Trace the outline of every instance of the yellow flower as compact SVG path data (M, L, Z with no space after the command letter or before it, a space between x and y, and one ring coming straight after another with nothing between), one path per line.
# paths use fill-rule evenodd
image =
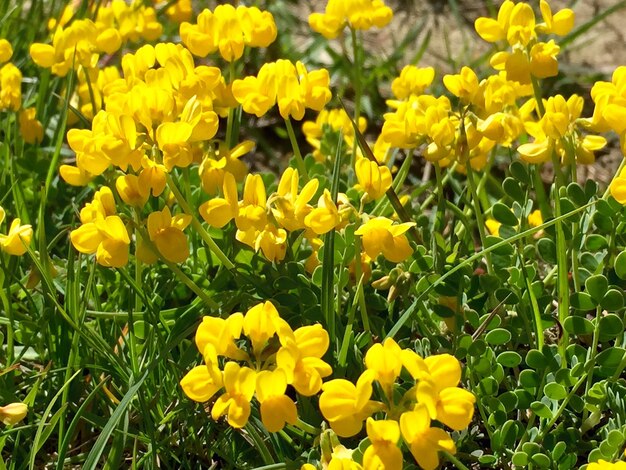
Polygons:
M30 244L32 238L33 232L31 225L21 225L21 220L18 218L14 218L11 224L7 235L0 234L0 248L7 253L11 255L20 256L26 253L28 245ZM5 217L5 211L0 206L0 224L2 223Z
M225 392L216 401L212 408L211 413L212 418L215 420L227 413L228 424L234 428L242 428L247 423L251 410L250 403L255 391L255 387L256 375L255 371L247 367L240 367L236 362L227 362L224 368L223 377L223 381Z
M384 257L390 261L398 263L403 261L409 257L413 251L405 234L405 232L415 225L414 223L405 223L394 225L392 221L384 217L376 217L368 221L355 231L355 235L362 236L364 250L370 258L375 259L382 253Z
M332 155L326 155L322 154L321 141L327 125L333 132L340 132L345 142L344 148L347 152L351 153L354 147L354 128L352 124L351 118L343 108L338 109L322 109L319 113L315 121L304 121L302 129L307 141L314 149L313 156L318 161L323 162L325 158ZM367 120L360 115L358 124L359 132L364 133L367 127Z
M191 399L198 402L205 402L212 398L223 386L223 379L222 374L218 367L217 356L214 348L210 347L204 349L204 355L205 365L196 366L185 375L181 381L180 384L185 394Z
M219 50L221 57L230 62L237 60L242 56L245 46L256 47L267 47L276 39L277 31L273 16L270 12L260 10L256 7L250 7L240 6L236 8L229 4L217 5L213 12L206 9L198 16L196 25L184 22L180 25L180 38L193 54L202 57Z
M0 63L6 62L10 60L13 54L13 50L11 45L10 42L5 39L0 39Z
M283 260L286 254L287 242L287 232L281 228L277 228L274 224L268 223L265 228L257 233L255 232L255 238L253 248L257 251L261 250L268 261L273 262L279 262Z
M16 424L21 421L25 418L28 412L28 407L25 403L16 402L0 407L0 420L3 424L8 425L12 425Z
M178 0L172 4L172 2L168 3L170 6L166 9L166 13L169 19L177 23L181 23L185 21L189 21L193 13L192 5L191 0Z
M620 203L626 205L626 168L622 168L619 174L614 177L609 187L610 192L613 197Z
M251 339L254 353L258 356L262 351L268 341L276 332L276 325L280 318L279 314L274 305L270 301L258 304L248 310L243 320L243 332Z
M485 221L485 225L490 234L494 236L499 236L499 230L502 224L494 219L488 219Z
M355 166L355 172L357 177L358 183L355 187L360 190L364 191L367 195L367 200L376 200L383 196L391 186L392 182L392 177L391 172L387 166L378 164L378 163L362 157L357 159Z
M311 199L318 190L319 182L315 177L305 184L300 193L298 193L299 181L299 175L298 170L288 167L284 172L280 180L277 191L270 199L273 205L272 212L278 223L287 230L291 232L305 228L305 217L313 210L312 206L308 204Z
M540 9L545 23L536 26L537 31L547 34L552 33L561 36L567 35L573 28L575 20L575 14L571 9L567 8L560 10L555 14L553 14L549 4L546 0L540 0Z
M400 75L392 81L391 88L393 95L399 100L403 100L407 98L411 95L421 95L427 87L431 85L435 76L435 71L433 67L418 68L418 67L411 65L406 65L401 71Z
M336 38L342 31L346 25L352 28L362 30L367 30L373 27L381 28L387 25L391 20L393 16L392 10L385 4L383 0L329 0L326 6L324 13L314 13L309 16L309 24L313 30L323 35L329 39Z
M189 257L189 249L187 239L183 232L191 221L191 216L186 214L180 214L172 217L170 210L167 206L161 211L155 211L150 214L147 221L149 236L156 246L162 256L167 260L174 263L182 263Z
M391 338L386 338L383 343L376 343L368 350L365 356L365 364L368 370L374 371L376 380L380 383L388 397L391 397L393 384L400 373L402 367L401 354L401 349L395 341Z
M365 451L363 455L363 466L364 470L386 470L401 469L403 466L403 458L402 453L397 444L400 438L400 428L397 421L389 420L374 421L370 416L366 422L367 434L371 444Z
M285 393L287 386L287 379L284 371L280 369L272 371L261 371L256 376L256 395L260 405L261 418L264 425L269 432L278 432L284 427L285 423L295 425L298 419L296 405Z
M431 420L427 409L421 405L417 405L414 411L405 412L400 417L400 427L402 435L417 463L425 470L433 470L437 468L439 464L439 460L438 451L443 450L453 454L457 451L453 440L443 429L430 427Z
M5 109L16 111L21 107L21 90L22 74L18 68L11 63L6 63L0 70L0 110Z
M223 198L213 198L199 206L199 211L204 220L210 225L219 228L223 227L234 218L237 216L239 208L237 190L235 179L231 173L225 172L223 179Z
M317 394L322 387L322 378L329 376L332 372L332 367L321 359L328 349L329 343L328 333L318 324L301 327L291 334L284 331L279 335L282 346L276 355L277 366L286 373L287 380L301 395L310 396Z
M597 462L593 462L586 466L587 470L626 470L626 462L622 461L618 461L614 463L608 462L600 458Z
M105 217L100 215L92 221L85 223L70 233L70 238L75 248L79 251L86 254L91 254L96 253L96 259L99 264L108 267L121 267L127 264L128 260L128 248L130 241L127 231L121 219L115 215Z
M334 379L323 384L319 404L321 412L333 430L341 437L349 437L355 435L362 429L363 421L381 408L381 403L370 400L372 393L372 383L376 374L372 371L364 371L355 385L344 379Z
M342 220L341 216L337 207L333 201L330 193L326 188L318 201L318 206L307 215L304 220L305 225L313 231L317 235L321 235L328 232L341 224Z
M534 210L528 217L528 222L531 227L537 227L543 224L543 220L542 215L540 210Z
M471 68L464 66L462 69L460 74L454 75L445 75L443 78L443 82L446 87L451 93L459 98L466 103L473 103L476 95L479 91L479 84L477 75Z
M141 208L145 205L149 197L150 189L140 183L139 176L128 174L120 176L116 179L116 188L119 195L125 203L136 207Z
M320 111L331 98L329 73L325 68L308 72L301 62L294 63L280 58L277 62L263 64L257 76L251 76L233 82L232 91L235 98L242 106L245 112L253 114L260 117L267 113L272 106L278 104L280 114L285 119L292 117L297 120L301 120L304 116L305 108Z
M264 183L260 174L249 174L246 178L244 185L243 198L240 202L238 211L235 218L238 229L245 232L252 228L257 230L261 230L265 228L267 221L266 194Z
M36 109L32 107L30 108L22 109L19 114L19 123L20 133L25 142L32 144L41 142L43 139L43 127L40 121L37 120L36 115Z
M224 356L234 360L243 360L247 359L247 354L236 346L235 341L240 338L243 327L243 315L239 312L230 315L226 320L218 317L204 316L201 323L196 331L195 340L196 345L201 354L206 356L205 351L208 345L217 356Z
M471 392L457 387L461 377L461 369L458 359L448 354L440 354L425 358L424 362L428 368L428 374L423 374L419 379L416 395L418 402L425 407L431 419L435 419L455 430L465 429L469 424L473 416L474 411L475 397Z

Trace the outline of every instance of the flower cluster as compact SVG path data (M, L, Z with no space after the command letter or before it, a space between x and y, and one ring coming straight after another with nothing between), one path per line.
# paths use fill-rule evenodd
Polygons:
M406 443L417 463L426 470L435 469L439 462L438 452L442 450L452 453L456 451L455 444L449 434L441 427L432 425L436 421L456 431L467 428L473 416L475 399L473 394L458 387L462 372L458 360L448 354L434 355L424 359L410 349L403 349L392 339L388 338L382 343L374 344L365 355L365 370L355 384L345 379L334 379L323 383L320 399L320 410L334 432L341 437L350 437L360 432L365 421L370 445L363 454L362 467L367 469L374 468L402 468L403 457L400 447L401 440ZM375 381L381 391L380 400L373 400ZM332 459L352 459L349 453L344 452Z
M260 10L256 7L239 6L236 8L229 4L223 4L216 7L214 11L206 9L198 15L196 25L184 21L180 26L180 36L182 41L195 56L203 57L218 51L224 60L231 62L237 60L242 57L245 46L252 47L267 47L276 39L277 31L273 16L270 12Z
M560 48L553 39L546 42L538 41L538 34L553 34L559 36L564 36L573 28L575 16L572 10L565 8L554 14L546 0L540 0L540 6L543 22L537 23L534 11L530 5L524 2L516 3L510 0L506 0L500 7L497 19L481 17L476 20L475 27L478 34L487 42L494 43L506 40L512 50L498 52L491 57L490 62L494 69L505 71L507 79L525 84L531 83L531 77L538 78L545 78L557 75L558 71L558 63L557 58Z
M188 397L196 402L206 402L223 389L223 393L215 400L211 410L211 417L216 420L226 414L229 425L238 429L246 425L251 411L250 404L255 396L260 405L261 419L269 432L278 432L288 423L294 425L298 419L296 403L286 395L287 386L291 385L302 396L316 395L322 387L322 379L332 373L331 367L321 359L330 345L328 334L319 324L292 329L280 316L274 305L270 301L255 305L244 314L236 312L225 319L205 316L197 331L195 339L197 347L204 359L204 364L193 368L181 381L181 386Z
M392 9L385 5L384 0L329 0L326 6L324 13L314 13L309 16L309 23L312 29L329 39L337 38L346 26L358 30L367 30L373 27L381 28L387 25L391 21L393 14Z
M22 226L20 218L14 218L11 224L7 235L0 233L0 250L12 255L20 256L26 253L28 245L30 244L32 238L33 232L31 225L26 224ZM5 218L6 214L4 209L0 206L0 224L2 224Z
M5 39L0 39L0 64L4 64L0 69L0 111L6 110L15 111L19 111L18 118L20 133L26 143L35 143L40 142L43 138L43 127L36 117L36 112L35 108L28 108L22 109L22 74L19 68L10 61L13 55L13 49L10 42Z

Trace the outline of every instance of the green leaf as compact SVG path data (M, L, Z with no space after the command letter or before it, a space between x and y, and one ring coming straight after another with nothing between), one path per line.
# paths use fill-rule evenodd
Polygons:
M553 415L551 411L548 407L548 406L541 402L537 401L536 401L532 403L531 402L530 408L536 415L542 418L549 419L551 419Z
M599 304L604 297L608 290L608 281L606 277L602 274L598 274L590 277L585 281L585 287L588 294L589 294L596 304Z
M610 311L617 311L621 309L624 305L624 297L622 292L616 289L609 289L605 295L600 303L601 307L605 310Z
M597 251L602 250L608 248L608 242L605 236L598 234L592 234L587 237L585 244L586 249L592 251Z
M503 180L502 187L505 193L513 200L518 202L523 203L526 198L526 194L522 189L518 181L510 177L508 177Z
M617 315L613 314L607 314L599 319L599 326L600 340L605 341L613 339L620 335L624 333L624 325L621 318Z
M611 347L599 353L596 357L596 361L599 366L600 364L600 373L606 376L611 376L616 372L618 367L620 366L626 352L625 348Z
M575 292L570 298L570 303L572 307L576 309L585 311L592 310L596 308L597 304L589 294L585 292Z
M551 466L551 461L549 457L545 454L543 453L538 453L531 456L531 461L541 468L550 468Z
M528 454L522 451L518 451L513 454L512 458L512 462L515 466L520 467L525 467L528 465L529 459Z
M626 251L622 251L616 258L614 264L614 268L617 275L621 280L626 280Z
M511 334L509 330L502 328L496 328L486 334L485 338L488 343L492 345L500 345L508 343L511 339Z
M521 386L526 390L531 390L536 389L539 385L541 380L538 373L530 369L526 369L521 372L518 379Z
M581 316L571 315L564 320L563 325L564 329L570 334L575 335L588 335L593 333L594 327L593 323L589 320Z
M588 199L582 187L575 182L571 182L567 187L567 194L570 200L577 206L581 206L587 203Z
M514 351L506 351L499 354L496 359L498 363L505 367L513 368L518 366L522 362L522 358L520 354Z
M519 221L510 208L503 204L498 202L493 205L492 210L492 214L495 220L505 225L513 227L518 225Z
M561 400L565 398L568 394L568 393L564 386L556 382L552 382L545 385L544 390L544 394L549 398L555 400Z
M547 362L546 358L540 350L534 349L530 349L526 355L525 361L528 366L533 369L537 370L541 370L545 368Z
M517 161L512 162L509 168L509 170L513 178L517 179L521 183L526 185L530 184L531 180L526 165L521 162L516 160Z
M548 238L542 238L538 240L536 245L538 254L546 263L552 264L556 264L556 245L552 239Z

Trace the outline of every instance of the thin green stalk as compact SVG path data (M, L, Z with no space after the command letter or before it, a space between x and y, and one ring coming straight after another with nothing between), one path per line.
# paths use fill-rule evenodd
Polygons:
M587 356L587 364L589 364L589 372L585 388L585 397L588 393L593 384L593 368L595 364L599 340L600 328L600 320L602 312L602 309L599 305L596 309L595 323L591 347L588 351ZM586 421L589 411L586 407L583 412L582 422Z
M436 287L460 270L481 258L486 254L496 250L501 247L508 245L553 225L560 221L586 210L596 204L597 201L592 201L587 204L565 214L560 217L548 221L539 226L530 228L511 237L497 242L490 246L486 247L470 256L444 273L417 296L409 308L399 318L386 336L393 338L411 316L417 303L421 301Z
M466 466L459 460L447 451L442 451L442 453L446 459L454 465L455 465L457 469L464 470L468 470L470 469Z
M551 429L557 421L559 419L569 403L571 399L576 393L579 387L584 383L587 378L588 373L584 373L580 378L574 385L557 410L553 416L547 424L540 433L536 441L534 441L538 443L542 442L546 435Z
M255 444L258 452L260 453L263 460L266 465L271 465L276 463L270 452L265 442L253 424L249 423L245 427L245 428Z
M285 123L289 138L294 154L296 162L300 175L305 183L309 181L309 177L306 168L305 163L300 150L290 118L289 117L285 119Z
M223 252L215 242L199 221L196 215L180 191L175 184L170 174L166 174L166 178L167 184L174 195L178 203L186 214L190 215L192 220L192 225L199 234L211 251L222 263L228 270L232 270L235 266Z
M471 194L472 201L476 218L482 247L486 247L486 240L485 223L476 188L476 185L474 179L474 173L471 167L468 163L466 166L467 170L467 179ZM489 275L493 273L493 266L491 260L490 251L484 254Z
M357 32L353 27L350 28L353 53L353 62L354 82L353 82L355 94L354 122L358 125L359 123L361 112L361 98L362 94L361 71L362 66ZM359 145L355 139L351 159L351 168L355 167L357 149Z
M518 242L518 250L520 262L520 266L530 301L532 310L535 329L536 341L536 347L540 350L543 348L544 344L543 323L541 318L541 314L535 294L534 294L530 280L526 271L525 261L523 255L523 246Z

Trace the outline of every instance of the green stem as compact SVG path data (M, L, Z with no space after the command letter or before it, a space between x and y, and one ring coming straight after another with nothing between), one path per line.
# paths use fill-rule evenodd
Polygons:
M255 427L249 422L245 427L256 446L265 464L271 468L271 465L276 463L275 462L265 442L260 435Z
M291 145L292 147L300 175L306 183L310 180L306 168L305 163L300 150L290 118L286 118L285 121L286 127Z
M354 82L355 98L354 121L358 127L361 113L361 97L362 93L361 72L361 63L359 49L359 43L357 33L353 27L350 28L353 51L353 60ZM356 152L358 144L355 138L351 161L351 168L354 168L356 160Z
M446 451L442 451L442 453L448 461L455 465L457 469L464 470L469 470L469 468L462 463L458 459L448 452Z
M486 242L485 223L481 209L474 179L474 174L470 164L466 164L467 174L467 179L471 194L475 215L477 220L478 228L482 247L487 247ZM487 266L487 270L489 274L493 274L493 268L491 260L490 252L485 253L485 258Z
M297 427L306 432L312 435L319 435L320 433L320 429L305 422L298 418L296 425Z
M223 252L215 242L199 221L195 214L182 194L175 184L170 174L166 174L166 178L168 186L174 195L178 203L186 214L190 215L192 220L192 225L199 234L211 251L222 263L228 270L232 270L235 266Z
M157 248L149 238L148 234L143 230L138 227L136 229L142 238L144 243L155 255L159 257L162 262L167 265L170 270L188 287L205 302L207 306L214 310L219 310L219 305L184 273L177 265L163 258Z

